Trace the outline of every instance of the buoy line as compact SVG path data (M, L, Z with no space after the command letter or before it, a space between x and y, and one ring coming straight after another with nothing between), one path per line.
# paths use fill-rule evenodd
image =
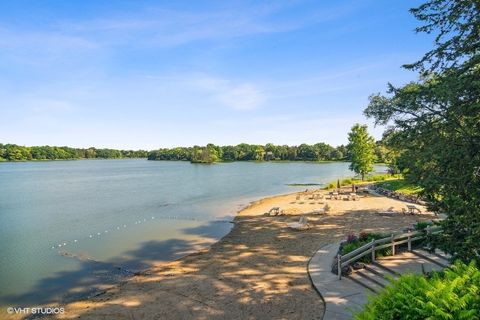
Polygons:
M141 224L153 220L172 220L195 221L203 222L222 223L230 223L232 220L222 219L205 219L192 217L170 216L163 216L157 217L152 215L149 219L145 218L134 221L132 226ZM90 240L97 239L103 235L113 232L125 229L129 227L127 224L123 224L112 227L114 228L104 230L103 232L94 232L83 238L82 240ZM78 239L74 239L70 241L64 241L57 244L51 246L51 249L59 249L72 244L79 244L80 240Z

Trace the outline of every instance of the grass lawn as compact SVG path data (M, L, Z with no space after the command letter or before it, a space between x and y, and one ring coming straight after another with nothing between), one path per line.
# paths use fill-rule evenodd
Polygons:
M391 179L393 180L384 181L376 184L379 186L385 189L386 189L398 192L405 194L412 195L418 194L422 189L422 188L410 184L406 181L403 179Z

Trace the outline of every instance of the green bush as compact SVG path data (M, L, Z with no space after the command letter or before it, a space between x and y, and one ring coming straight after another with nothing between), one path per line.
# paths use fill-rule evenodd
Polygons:
M348 235L346 242L342 246L340 253L342 255L344 255L355 250L360 247L374 240L385 238L389 236L385 234L379 233L373 233L361 232L358 237L353 234ZM390 248L385 248L380 250L376 251L376 257L391 255L392 253ZM371 262L371 255L367 255L358 260L361 262L367 263Z
M420 231L424 230L428 227L432 225L432 223L427 221L421 221L417 222L414 226L414 229Z
M383 181L391 177L389 176L391 175L375 175L373 176L368 178L367 181Z
M361 312L355 314L355 319L359 320L382 319L470 319L480 319L480 271L472 260L468 266L458 261L454 265L440 273L435 272L428 278L421 275L406 274L395 280L376 296L370 297L368 303Z
M328 184L326 188L327 189L333 189L337 187L336 183L331 182L331 183Z

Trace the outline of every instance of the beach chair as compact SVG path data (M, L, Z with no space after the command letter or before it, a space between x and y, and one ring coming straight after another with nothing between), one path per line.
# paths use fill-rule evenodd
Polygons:
M268 211L268 215L272 215L276 216L280 214L280 208L278 207L274 207L272 208Z
M325 214L326 212L325 208L318 208L313 210L312 209L312 214L321 215Z
M390 215L395 213L394 210L394 209L395 208L392 207L388 208L388 209L384 211L378 212L378 214L383 215Z
M407 212L412 215L415 215L417 213L422 213L422 211L420 209L413 205L406 205L407 209Z
M301 216L298 222L289 223L288 226L290 228L296 230L305 230L309 228L308 219L306 218L307 217Z

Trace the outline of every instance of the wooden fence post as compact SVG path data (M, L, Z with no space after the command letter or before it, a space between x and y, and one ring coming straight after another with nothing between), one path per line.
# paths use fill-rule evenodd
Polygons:
M409 235L408 238L408 252L411 252L412 250L411 235Z
M337 272L338 276L338 280L341 280L341 271L342 273L341 266L341 256L339 253L337 256L337 268L338 268Z
M395 249L394 234L391 235L392 252L392 256L394 256L396 254Z
M371 248L372 250L371 254L372 252L372 262L375 262L375 240L372 240L372 246Z

